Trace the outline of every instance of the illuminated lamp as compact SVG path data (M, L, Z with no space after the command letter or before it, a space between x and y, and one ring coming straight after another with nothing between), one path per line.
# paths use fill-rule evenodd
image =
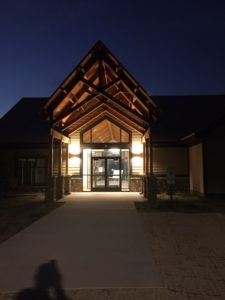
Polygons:
M138 154L142 154L143 152L143 144L139 143L133 143L132 148L132 153L138 155Z
M80 148L79 144L69 144L69 154L75 155L79 155L80 153Z

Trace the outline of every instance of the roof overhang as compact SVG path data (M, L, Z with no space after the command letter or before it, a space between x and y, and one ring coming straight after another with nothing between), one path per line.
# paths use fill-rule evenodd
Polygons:
M83 121L93 117L102 114L103 109L118 119L126 119L130 126L138 127L140 131L145 132L152 123L157 117L157 106L145 90L141 86L105 46L100 40L89 52L78 65L60 85L51 96L43 108L43 112L46 118L50 119L53 128L58 132L60 132L67 136L75 128L79 129Z

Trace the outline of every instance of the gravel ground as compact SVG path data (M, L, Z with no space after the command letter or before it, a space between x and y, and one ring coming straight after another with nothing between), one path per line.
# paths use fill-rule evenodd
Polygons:
M167 299L191 299L202 300L225 299L225 214L197 214L171 213L143 213L141 216L145 230L151 242L151 246L154 256L167 290Z

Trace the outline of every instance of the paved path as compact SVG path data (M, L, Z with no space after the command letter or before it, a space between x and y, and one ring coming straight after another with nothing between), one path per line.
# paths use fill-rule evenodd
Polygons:
M127 287L138 288L161 287L162 285L158 272L151 254L150 245L143 231L142 224L132 202L142 199L135 193L76 193L66 198L67 203L33 224L4 243L0 245L0 291L14 291L29 287L34 286L33 276L40 265L47 263L52 259L56 260L60 271L63 277L63 285L64 289L85 288L116 288Z

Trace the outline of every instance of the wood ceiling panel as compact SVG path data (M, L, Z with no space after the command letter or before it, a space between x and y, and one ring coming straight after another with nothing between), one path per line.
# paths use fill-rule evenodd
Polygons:
M90 51L78 66L59 87L46 104L44 108L45 115L53 116L53 127L60 131L70 132L72 128L79 128L83 126L83 122L89 122L90 118L95 117L96 111L92 112L98 102L106 103L105 110L116 116L117 120L129 122L129 126L133 126L143 131L150 125L151 116L156 106L144 90L101 42L98 42ZM98 114L103 114L102 107L97 110ZM75 124L71 124L74 120ZM110 130L114 134L113 129Z

